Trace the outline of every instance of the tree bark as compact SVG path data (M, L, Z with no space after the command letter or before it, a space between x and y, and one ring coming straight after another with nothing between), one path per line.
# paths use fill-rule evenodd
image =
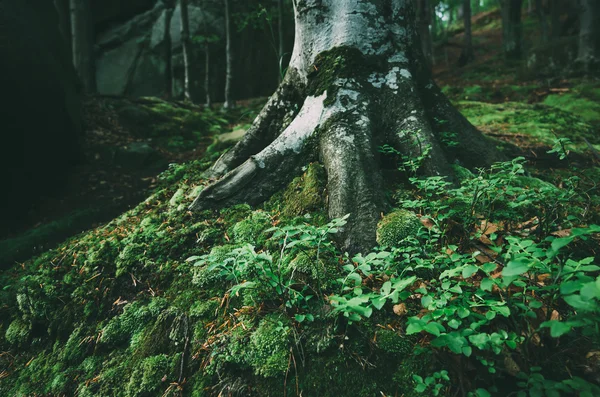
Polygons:
M93 18L92 17L90 0L70 0L71 12L71 28L73 59L73 63L77 72L84 91L86 93L96 93L95 63L93 46L94 44Z
M600 2L597 0L580 0L580 24L579 45L577 62L582 65L584 72L591 74L599 73L600 69Z
M230 10L230 0L224 0L225 16L226 44L226 71L225 94L225 98L224 109L230 109L235 107L235 103L232 97L233 69L233 57L232 38L232 34Z
M191 52L190 45L191 45L190 38L189 21L188 4L188 0L180 0L181 24L181 37L183 54L184 70L184 99L191 102L192 100L190 88L190 64L189 66Z
M458 62L459 66L463 66L470 62L475 58L474 53L472 41L471 14L471 0L463 0L464 36L464 43L462 51Z
M410 159L427 153L421 171L423 175L445 175L452 178L452 164L457 162L468 168L487 165L502 158L493 145L468 122L450 103L433 81L424 60L417 30L412 2L400 0L321 0L317 7L311 0L296 0L294 4L296 23L296 39L288 72L275 94L270 99L240 143L218 160L207 175L214 179L200 194L189 209L196 210L243 202L258 204L282 188L310 161L322 161L327 173L328 214L333 218L350 214L349 222L339 235L342 248L352 252L368 249L375 244L376 227L381 211L387 209L377 147L388 143ZM448 130L457 133L458 146L445 145L439 136Z
M503 37L503 48L506 59L521 59L522 55L522 29L521 20L522 0L500 0L501 6Z

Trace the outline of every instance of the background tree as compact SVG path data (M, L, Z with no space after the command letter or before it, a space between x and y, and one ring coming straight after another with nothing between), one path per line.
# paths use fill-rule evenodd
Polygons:
M225 27L226 35L226 71L225 94L225 98L224 109L232 109L235 105L232 95L233 71L233 62L232 29L230 6L230 0L224 0L224 6Z
M164 38L165 52L164 56L165 62L165 81L164 94L165 98L171 98L173 94L173 84L172 49L171 26L172 14L173 16L175 5L174 0L165 0L166 9L165 12L165 27Z
M535 10L539 21L540 27L540 33L543 41L546 42L550 39L549 38L548 25L546 15L546 11L544 7L544 0L535 0Z
M184 68L184 96L187 101L193 101L190 92L190 57L191 51L190 47L191 45L189 23L188 0L180 0L181 26L181 37Z
M472 18L471 9L471 0L463 0L463 9L464 31L464 41L463 46L459 60L459 66L463 66L470 62L474 59L474 53L472 41L471 16Z
M421 39L421 45L423 54L430 64L434 64L433 45L432 37L430 32L431 18L432 20L430 0L415 0L416 16L419 35Z
M579 45L577 62L581 64L585 73L594 73L599 71L600 65L600 1L596 0L580 0L580 24Z
M80 79L84 92L89 93L96 93L95 63L93 45L94 47L94 34L90 0L70 0L71 16L73 63Z
M502 20L503 38L503 47L506 58L511 59L521 59L522 55L522 27L521 23L522 5L522 0L500 0Z
M389 143L407 162L422 159L422 173L429 175L453 175L451 164L457 161L467 167L487 165L501 158L494 148L450 103L433 81L424 60L416 27L413 3L399 0L322 0L317 8L308 0L299 0L294 3L297 31L292 59L285 78L241 141L211 168L210 176L219 179L205 188L190 207L194 210L243 202L256 204L275 193L310 161L320 159L327 171L328 215L333 218L351 214L350 221L342 233L341 245L352 252L374 245L376 227L381 211L386 208L378 147ZM445 145L440 137L449 131L454 133L455 145Z
M283 78L283 60L285 51L284 46L285 45L284 40L284 23L283 0L277 0L278 22L278 54L279 60L278 64L280 72L279 75L279 83Z

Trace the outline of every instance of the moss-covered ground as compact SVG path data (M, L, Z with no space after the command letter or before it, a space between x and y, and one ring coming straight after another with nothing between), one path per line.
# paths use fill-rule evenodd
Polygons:
M207 182L202 174L230 145L212 137L249 122L257 106L251 105L228 115L151 98L137 100L105 99L95 104L123 121L116 127L106 118L94 124L120 144L149 141L159 153L173 153L175 161L148 186L147 198L108 223L68 238L50 251L39 250L0 274L0 396L390 396L443 395L504 396L526 391L526 395L597 395L600 369L597 321L600 311L596 302L598 235L576 231L599 221L598 82L579 79L545 81L508 76L521 67L494 68L493 55L455 75L438 70L439 83L465 116L502 147L527 158L527 172L518 160L479 174L455 165L462 186L454 188L434 178L403 187L385 186L396 208L381 218L378 247L370 255L351 257L337 251L331 238L343 222L327 223L325 171L318 163L306 164L305 172L260 207L241 205L193 214L186 208ZM498 19L491 13L477 25L480 44L498 35ZM33 237L0 244L4 256L19 246L46 245L50 240L30 232ZM566 293L553 282L577 273L577 280L568 279ZM563 147L555 147L557 137L571 140ZM570 243L568 253L552 252ZM96 134L97 145L102 145L103 134ZM503 286L506 273L514 279Z

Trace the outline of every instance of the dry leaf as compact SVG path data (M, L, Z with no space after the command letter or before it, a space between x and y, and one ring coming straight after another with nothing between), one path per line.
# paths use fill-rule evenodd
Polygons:
M405 303L401 303L393 306L393 311L396 315L401 316L402 316L406 315L408 311Z

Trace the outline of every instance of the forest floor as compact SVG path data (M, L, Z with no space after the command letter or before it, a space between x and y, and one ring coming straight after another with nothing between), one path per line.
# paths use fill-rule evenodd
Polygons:
M437 48L434 78L464 115L500 145L511 144L507 157L523 156L476 175L462 169L460 189L444 185L433 178L407 189L389 185L389 195L404 209L392 213L401 223L389 234L398 240L367 255L348 258L326 239L345 221L328 222L324 209L323 169L313 163L283 191L257 209L244 205L192 214L185 209L202 187L202 172L231 144L214 137L241 135L266 99L247 100L236 111L227 113L154 98L91 97L85 104L85 163L73 173L71 185L30 215L24 234L0 242L0 264L8 268L0 276L0 395L156 396L260 395L322 395L419 395L415 390L478 396L505 395L518 391L564 390L586 396L599 395L600 352L596 336L600 303L583 297L596 293L598 242L600 163L600 81L553 73L534 74L522 63L505 64L500 55L500 32L496 13L481 16L474 32L477 60L463 68L456 67L462 35L454 35ZM420 229L416 239L399 240L415 230ZM525 28L534 30L530 18Z

